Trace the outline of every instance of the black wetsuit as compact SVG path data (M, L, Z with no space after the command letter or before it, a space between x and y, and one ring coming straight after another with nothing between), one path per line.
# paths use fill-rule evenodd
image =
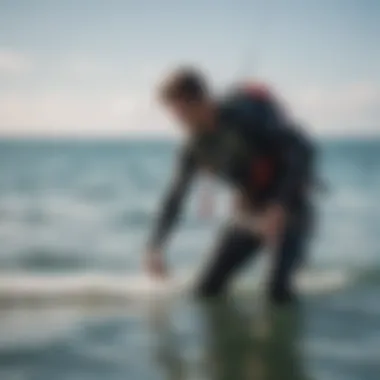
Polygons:
M289 216L283 241L277 253L269 288L271 296L277 299L287 298L290 291L290 278L303 252L303 247L307 236L310 216L308 198L304 187L311 182L313 151L308 139L288 122L272 99L259 93L252 93L240 90L233 93L219 104L217 114L218 120L214 129L190 140L184 149L180 158L178 171L165 200L164 205L150 243L153 248L160 248L177 220L182 204L194 174L200 169L206 168L241 192L258 208L274 202L284 205L289 212ZM199 284L199 292L203 295L215 295L224 290L230 278L248 258L253 256L261 245L261 238L230 224L220 240L216 251Z

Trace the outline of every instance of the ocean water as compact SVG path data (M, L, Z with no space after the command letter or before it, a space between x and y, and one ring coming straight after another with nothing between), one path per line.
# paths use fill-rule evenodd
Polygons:
M325 193L316 195L319 221L305 271L298 280L303 300L297 309L271 310L263 308L261 286L271 255L264 253L259 261L245 270L234 289L233 299L207 304L196 302L187 295L188 283L206 259L219 227L228 217L229 192L223 185L200 180L195 187L185 214L167 250L174 276L168 283L154 284L141 271L142 253L161 198L175 161L176 143L164 141L80 141L2 140L0 144L0 380L121 379L292 379L377 380L380 376L380 140L333 140L321 142L320 172L329 187ZM208 214L200 201L203 186L213 187L213 212Z

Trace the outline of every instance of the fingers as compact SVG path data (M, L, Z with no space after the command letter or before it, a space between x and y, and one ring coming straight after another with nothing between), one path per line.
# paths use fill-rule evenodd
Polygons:
M284 229L285 223L285 214L282 209L277 207L273 207L268 210L263 217L262 222L262 232L266 241L269 246L275 246L281 237Z
M168 275L168 270L164 259L161 253L153 252L154 253L151 252L146 255L146 261L145 266L148 273L150 275L155 278L160 279L166 278Z

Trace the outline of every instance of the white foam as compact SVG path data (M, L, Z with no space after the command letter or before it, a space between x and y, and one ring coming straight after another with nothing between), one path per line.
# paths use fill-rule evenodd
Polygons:
M152 294L156 295L162 293L169 294L178 289L178 280L164 281L154 281L142 275L119 275L96 273L91 274L49 275L14 274L0 276L0 301L15 301L30 300L53 301L57 302L61 301L90 300L109 301L113 299L125 299L125 300L144 297Z
M62 275L42 274L20 274L0 275L0 302L25 302L34 300L59 303L64 302L115 302L137 300L152 296L175 296L186 294L191 288L194 276L183 273L173 278L163 281L154 281L143 275L95 273ZM297 280L297 284L303 293L320 293L331 292L347 286L352 278L351 274L341 271L304 272ZM245 278L244 285L238 283L237 290L257 290L260 285L259 281L253 282Z
M350 284L354 280L353 275L347 271L341 270L336 270L324 271L320 271L308 272L301 273L297 280L297 285L303 292L310 293L322 293L329 292L344 288Z

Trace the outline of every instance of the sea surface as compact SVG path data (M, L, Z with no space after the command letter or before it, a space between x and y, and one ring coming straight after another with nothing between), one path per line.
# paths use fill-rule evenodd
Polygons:
M328 188L314 196L318 211L318 224L305 270L299 280L301 299L299 307L279 310L263 307L262 284L270 264L270 252L264 252L261 258L246 269L237 283L230 299L204 303L193 300L188 294L188 283L202 266L220 228L229 216L229 190L224 185L202 178L195 185L180 225L171 241L167 252L173 276L167 283L152 283L141 270L142 255L163 194L175 165L176 143L167 141L121 140L117 141L23 140L0 140L0 380L167 380L271 379L286 380L379 380L380 374L380 139L354 140L320 141L320 173ZM202 197L205 187L214 195L205 204Z

